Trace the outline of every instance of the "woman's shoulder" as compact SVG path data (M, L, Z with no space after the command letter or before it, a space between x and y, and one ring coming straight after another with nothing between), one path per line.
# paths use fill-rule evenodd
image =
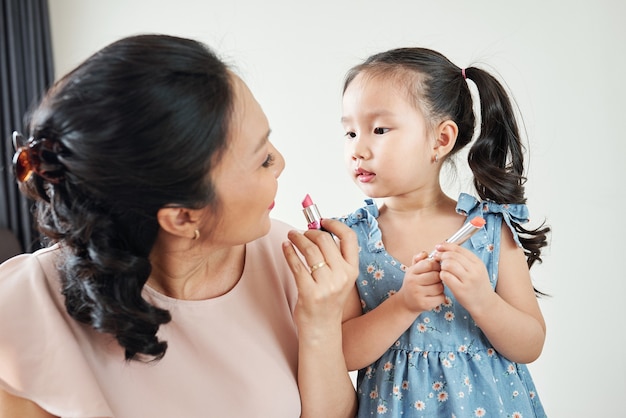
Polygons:
M82 327L67 314L58 273L56 267L60 253L58 245L31 253L16 256L0 264L0 353L0 387L10 393L33 401L55 415L64 416L82 411L87 416L112 416L104 400L89 368L82 357L80 341L87 341ZM67 397L66 393L74 393L73 397Z
M58 245L38 250L33 253L26 253L15 256L7 260L0 265L0 299L9 297L12 298L17 294L25 291L29 292L36 289L42 290L54 287L58 281L58 273L56 268L56 264L60 251ZM0 303L0 309L4 304Z
M58 273L55 267L59 250L56 246L31 253L21 254L11 258L0 265L0 342L4 340L2 337L17 332L21 334L27 334L31 325L36 326L35 320L50 318L53 312L64 312L64 305ZM22 318L23 323L17 328L17 318Z

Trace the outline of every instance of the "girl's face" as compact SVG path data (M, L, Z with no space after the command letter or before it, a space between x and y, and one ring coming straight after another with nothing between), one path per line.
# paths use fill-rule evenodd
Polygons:
M212 226L212 238L228 245L236 245L249 242L268 233L270 228L270 212L273 207L278 185L277 180L284 168L285 164L283 157L269 140L270 127L264 112L244 82L233 74L234 96L233 112L229 136L229 143L220 161L214 170L212 176L220 206L220 214L218 222L208 221Z
M350 175L361 190L369 197L378 198L408 195L420 190L438 185L438 171L433 163L435 141L434 134L429 128L422 112L409 100L408 87L400 83L401 78L386 77L378 75L374 77L361 73L350 83L343 96L343 109L342 122L346 133L345 144L345 161Z

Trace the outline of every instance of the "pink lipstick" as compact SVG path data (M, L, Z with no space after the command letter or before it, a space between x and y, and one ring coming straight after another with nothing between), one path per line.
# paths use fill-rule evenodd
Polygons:
M317 207L313 202L308 193L302 202L303 212L307 222L308 229L322 229L321 224L321 216Z

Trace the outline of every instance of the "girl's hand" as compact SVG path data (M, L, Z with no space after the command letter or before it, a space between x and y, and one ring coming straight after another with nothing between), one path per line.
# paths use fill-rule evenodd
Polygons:
M353 290L358 273L358 245L356 236L351 229L339 221L330 219L323 219L322 224L327 232L318 230L308 230L303 233L293 230L288 233L289 242L283 242L283 252L296 281L299 293L295 314L295 319L299 328L309 327L318 323L320 332L327 324L340 325L345 303L349 294ZM296 252L296 248L304 257L305 262ZM335 239L329 232L335 235Z
M445 302L444 287L439 276L439 263L434 260L427 260L427 252L423 252L413 257L413 264L406 270L402 286L395 297L400 297L407 310L414 312L416 316L425 311L431 310Z
M471 251L456 244L443 243L436 246L436 253L433 258L440 262L440 271L439 275L443 283L448 287L460 304L464 307L471 313L476 312L477 309L484 309L495 294L490 282L486 267L482 261Z

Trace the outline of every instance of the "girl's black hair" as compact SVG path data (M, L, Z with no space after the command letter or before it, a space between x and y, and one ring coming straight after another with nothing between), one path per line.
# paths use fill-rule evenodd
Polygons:
M479 133L468 154L468 161L474 177L473 183L481 199L504 204L525 204L524 148L520 138L520 132L509 96L499 81L481 68L471 67L462 70L440 53L431 49L414 47L394 49L374 55L348 72L344 85L344 92L357 75L363 72L374 76L378 74L390 75L409 82L413 89L408 92L432 123L450 119L458 125L458 137L450 155L454 154L470 143L475 131L475 118L471 93L465 78L470 79L476 84L480 98L481 124ZM514 220L513 225L517 232L527 258L529 269L535 261L541 262L541 248L547 245L547 234L551 229L543 224L535 229L526 229Z
M232 109L233 93L230 73L226 65L206 46L196 41L165 35L138 35L116 41L93 55L55 84L30 116L30 136L55 143L56 154L42 156L65 169L52 180L34 174L21 188L35 200L38 227L50 242L58 242L62 251L58 266L67 310L72 317L102 332L113 334L124 349L127 360L161 359L168 345L156 337L159 326L172 320L169 312L147 303L142 296L142 290L151 272L150 253L158 233L157 211L168 204L196 208L217 204L209 173L225 147Z

